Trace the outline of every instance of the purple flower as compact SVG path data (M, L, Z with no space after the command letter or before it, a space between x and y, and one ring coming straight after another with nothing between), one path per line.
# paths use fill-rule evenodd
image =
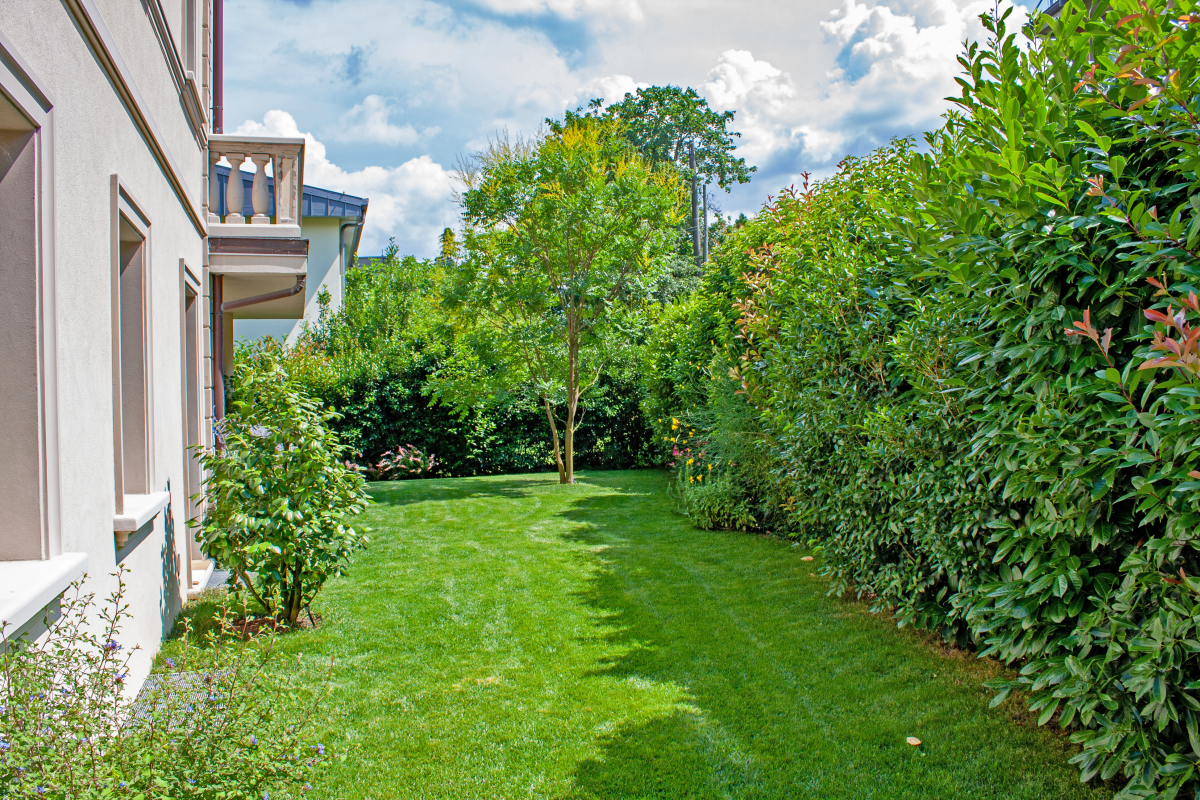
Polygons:
M4 741L0 741L0 751L6 751L11 749L11 745Z
M121 645L114 640L110 640L102 647L106 650L115 652L121 649Z
M174 667L176 666L176 662L172 658L168 658L167 657L166 662L170 667Z
M318 754L323 756L325 751L324 750L323 744L319 743L316 747Z
M252 745L256 745L258 744L257 739L253 734L250 738L250 740Z
M258 438L265 438L270 436L270 430L261 424L253 425L250 430L250 434Z
M122 781L118 784L118 788L125 788L127 785L127 783Z

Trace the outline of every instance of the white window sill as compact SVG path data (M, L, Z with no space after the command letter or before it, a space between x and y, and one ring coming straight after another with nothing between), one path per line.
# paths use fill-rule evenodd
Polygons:
M4 641L10 634L20 629L66 590L71 583L82 578L87 569L88 560L86 553L68 553L47 560L35 561L0 561L0 641Z
M114 531L127 534L139 530L168 505L170 500L170 493L165 491L151 494L124 494L124 512L114 516Z

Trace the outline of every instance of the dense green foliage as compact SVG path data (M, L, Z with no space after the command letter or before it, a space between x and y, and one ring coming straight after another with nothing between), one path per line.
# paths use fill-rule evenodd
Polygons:
M463 165L458 174L466 187L461 199L465 229L465 257L451 268L446 299L459 331L454 352L432 385L437 397L463 413L509 395L519 386L543 408L548 423L550 448L562 483L574 481L575 431L587 409L580 404L599 384L605 371L630 360L629 352L644 324L644 308L674 246L675 224L681 216L682 189L674 171L654 168L625 138L623 127L615 121L582 116L537 139L524 142L501 138Z
M375 533L371 548L357 555L350 576L331 581L314 606L323 624L287 634L277 642L300 674L324 675L330 656L337 656L322 742L350 756L326 770L309 797L345 800L631 800L635 798L767 800L1097 799L1111 796L1105 788L1082 786L1066 761L1072 745L1011 708L990 709L982 681L1002 673L996 664L946 656L925 639L827 594L807 549L765 537L696 532L673 508L660 471L588 473L565 487L552 474L372 483L373 505L363 514ZM207 612L203 601L188 610L199 618ZM163 655L173 657L179 642L167 642Z
M250 592L267 613L278 614L293 625L328 578L343 571L353 550L366 545L366 533L351 526L351 517L361 512L367 501L362 477L345 464L346 448L328 424L337 414L323 409L297 386L270 352L244 359L233 376L229 390L229 413L217 425L217 448L198 454L205 473L205 514L194 522L203 551L238 577L238 585Z
M1039 18L1024 44L998 20L987 21L993 39L964 52L957 107L921 154L904 142L844 165L834 178L783 196L727 239L698 296L668 317L651 350L654 417L666 420L658 438L683 451L677 483L686 508L704 525L770 527L820 544L835 591L852 591L901 617L1022 668L1018 679L994 682L998 702L1021 688L1040 720L1074 728L1084 778L1123 776L1125 797L1171 796L1200 787L1200 605L1196 540L1200 483L1194 318L1200 215L1200 49L1193 4L1118 4L1068 5L1060 20Z
M547 119L548 127L557 132L587 116L608 118L619 123L627 140L653 165L671 164L687 177L691 177L689 145L694 153L696 174L711 179L727 191L735 183L747 183L756 168L745 164L744 158L736 157L734 140L741 134L728 128L737 113L730 110L715 112L693 88L682 89L674 86L649 86L625 95L623 99L605 107L600 100L593 100L586 110L568 111L563 122Z
M488 403L461 409L436 403L431 396L432 380L453 356L459 336L441 302L447 267L452 263L455 248L451 237L446 256L431 261L399 256L394 245L386 249L384 260L357 267L347 274L345 300L337 312L324 315L319 325L309 327L295 347L286 348L273 340L238 349L239 364L264 350L275 354L303 390L340 414L328 422L362 465L374 465L390 450L414 447L435 459L430 475L455 476L536 471L555 468L547 441L545 412L532 405L520 386ZM576 434L576 455L582 465L597 468L623 468L651 463L656 456L639 405L642 394L634 372L607 370L587 403L588 413Z
M278 797L300 797L319 764L326 760L325 747L311 739L313 713L319 708L320 692L303 686L285 670L276 669L270 643L248 646L214 632L184 639L135 697L127 692L132 652L121 645L121 629L128 620L123 572L119 573L117 590L102 605L75 584L61 600L60 614L36 642L10 640L0 647L0 798L15 800L134 800L150 798L194 798L198 800L260 800L274 793ZM217 609L218 620L230 622L228 610Z

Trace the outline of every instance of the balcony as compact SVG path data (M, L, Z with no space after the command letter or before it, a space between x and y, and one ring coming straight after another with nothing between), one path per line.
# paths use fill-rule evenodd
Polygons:
M300 225L303 179L304 139L298 138L242 136L218 134L210 137L207 203L209 272L222 277L222 310L230 321L235 318L278 319L298 319L303 317L309 241L302 238ZM224 158L231 167L217 165Z

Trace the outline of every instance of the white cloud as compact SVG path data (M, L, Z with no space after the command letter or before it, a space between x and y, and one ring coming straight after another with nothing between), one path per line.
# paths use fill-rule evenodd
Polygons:
M864 152L900 135L913 135L937 127L949 104L944 98L958 91L953 79L960 68L956 60L965 39L979 40L986 34L977 17L993 8L992 0L972 0L960 7L955 0L895 0L873 4L868 0L846 0L820 26L837 50L835 65L826 70L824 90L816 97L802 98L791 75L745 50L725 50L701 87L713 107L738 111L734 127L743 134L737 151L751 163L766 166L763 177L782 185L795 180L804 168L825 172L847 154ZM1018 6L1008 28L1017 30L1024 21L1024 10ZM780 186L758 186L760 194Z
M457 208L453 200L454 180L452 174L426 155L411 159L396 167L369 166L357 171L347 171L330 161L324 145L309 133L301 132L294 118L286 111L272 110L265 114L262 123L249 119L235 130L235 134L300 137L305 139L304 179L307 185L369 198L367 217L359 253L369 255L380 252L389 237L395 237L403 253L430 254L437 252L437 240L444 227L454 227L458 220Z
M475 0L479 5L499 14L552 14L569 19L574 19L584 16L610 17L636 21L643 18L643 11L637 0Z
M713 107L719 110L736 110L737 114L734 128L743 134L738 146L738 155L755 164L763 162L775 152L788 146L792 138L787 128L787 120L804 112L796 103L797 93L790 76L766 61L756 60L749 51L730 50L723 53L701 87L701 91Z
M422 135L411 125L398 126L389 122L390 109L385 99L378 94L370 94L342 115L337 125L326 132L326 137L335 141L373 143L389 145L414 145L420 142ZM438 128L427 128L424 133L426 136L436 134Z
M636 93L639 89L648 87L652 84L638 82L628 75L617 74L593 79L580 88L564 105L568 107L586 104L594 99L601 99L606 106L622 100L626 94Z

